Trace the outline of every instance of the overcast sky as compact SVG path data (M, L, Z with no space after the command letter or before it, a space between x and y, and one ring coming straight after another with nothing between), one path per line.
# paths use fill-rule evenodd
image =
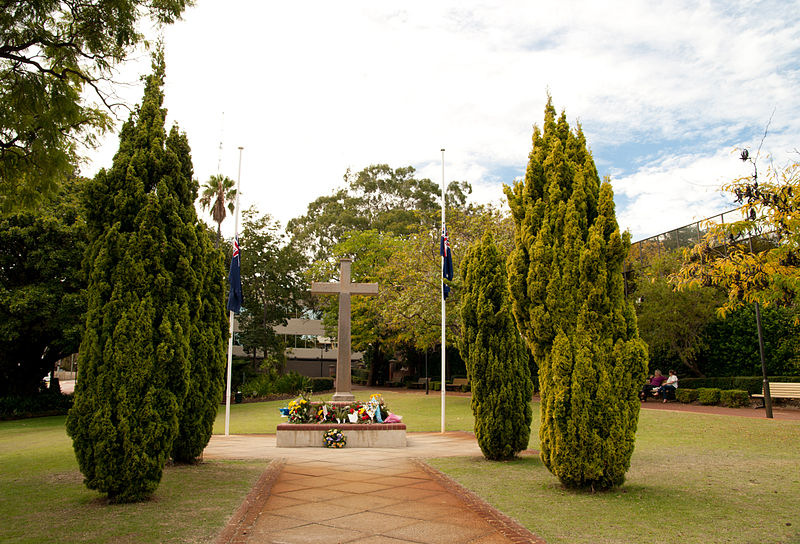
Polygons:
M243 208L253 204L283 222L304 213L309 202L340 187L347 167L357 171L373 163L416 167L420 175L441 183L441 148L445 148L445 178L471 182L477 202L501 202L503 185L524 174L534 123L541 126L548 89L558 111L565 109L571 126L581 122L601 175L612 177L619 223L637 240L734 207L718 190L721 183L748 171L732 152L736 147L757 147L772 116L764 148L781 165L800 144L800 2L790 1L758 2L555 2L402 1L284 2L198 0L181 21L163 30L167 65L165 96L170 119L189 135L196 177L202 183L218 172L237 179L239 146L243 146L241 176ZM149 60L143 55L121 71L120 78L134 83L118 93L131 105L142 100L138 75L149 71ZM119 140L112 133L83 170L88 176L109 165ZM232 219L222 229L232 235Z

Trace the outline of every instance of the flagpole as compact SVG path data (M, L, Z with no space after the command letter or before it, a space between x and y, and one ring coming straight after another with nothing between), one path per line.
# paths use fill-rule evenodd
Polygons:
M233 337L234 329L234 312L229 310L229 333L226 388L226 401L225 424L225 436L229 436L230 406L231 388L232 366ZM241 176L241 167L243 146L239 146L239 160L235 206L235 237L238 238L239 212L240 182Z
M444 292L444 280L442 277L441 284L441 313L442 317L441 336L441 433L445 433L445 427L446 369L446 312ZM445 149L441 148L442 158L442 174L441 209L441 236L444 236L445 222L445 190L444 155ZM442 264L441 269L444 270L445 256L443 253L441 262Z

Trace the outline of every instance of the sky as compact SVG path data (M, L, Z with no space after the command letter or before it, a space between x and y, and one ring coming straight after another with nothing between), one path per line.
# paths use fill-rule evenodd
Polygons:
M760 167L785 164L800 148L800 1L699 2L607 1L429 1L267 2L252 0L197 0L179 22L159 30L148 27L145 32L152 41L161 35L165 45L166 67L165 100L170 127L175 122L190 138L195 175L201 184L218 172L241 182L241 205L271 214L283 224L305 213L308 203L343 186L343 174L374 164L415 167L419 176L442 183L442 147L445 179L471 182L474 202L504 203L503 186L524 175L534 125L541 126L548 93L573 127L581 123L600 175L611 178L620 228L629 230L636 241L736 207L719 189L724 182L751 172L737 157L739 148L748 147L753 154L763 140ZM119 71L117 93L130 106L140 102L143 89L138 76L149 72L148 54L139 50ZM90 176L111 163L119 138L111 132L91 155L82 172ZM235 226L230 218L223 223L223 233L232 235Z

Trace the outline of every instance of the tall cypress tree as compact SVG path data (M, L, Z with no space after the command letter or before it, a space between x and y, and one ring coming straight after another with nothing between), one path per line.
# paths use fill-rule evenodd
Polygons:
M86 330L80 351L75 403L67 419L67 427L87 487L106 493L112 502L128 502L144 499L156 489L179 432L179 421L189 388L191 368L199 340L193 340L193 331L220 326L201 322L198 306L205 302L203 286L215 261L212 253L203 251L209 244L199 224L192 204L197 195L186 138L174 128L168 138L164 126L166 111L162 108L164 68L163 51L154 55L153 74L147 77L143 101L120 130L120 146L110 170L101 170L87 187L86 200L89 243L86 260L89 277ZM211 302L222 306L222 296Z
M634 309L624 298L622 263L631 239L628 233L621 237L617 223L610 183L601 183L581 129L571 130L563 112L558 119L550 98L546 106L543 131L535 126L525 179L505 188L515 225L515 248L509 259L508 274L515 318L538 363L541 394L541 458L550 471L567 486L603 489L622 484L632 456L640 406L636 393L646 374L648 352L638 333Z
M189 290L192 299L189 305L190 316L189 343L189 373L186 396L183 402L179 417L179 431L172 448L172 459L179 462L194 462L201 454L211 437L214 421L224 388L225 348L228 332L228 321L223 302L225 297L226 273L223 254L211 240L213 235L197 218L194 205L197 195L198 186L194 179L189 145L186 136L173 126L166 141L166 148L177 154L182 170L180 178L182 191L187 191L184 182L189 181L188 191L181 201L186 227L185 236L177 236L177 242L185 244L185 254L175 261L180 277Z
M472 388L472 408L475 418L475 432L478 443L485 457L492 460L508 459L527 448L532 418L530 403L533 388L529 375L527 350L514 322L507 287L505 263L490 233L486 232L481 240L471 247L462 262L462 275L464 286L460 311L462 323L462 340L459 347L466 364Z

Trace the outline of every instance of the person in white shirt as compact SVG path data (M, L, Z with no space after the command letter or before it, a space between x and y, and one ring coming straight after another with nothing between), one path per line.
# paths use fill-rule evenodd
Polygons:
M674 370L669 370L669 376L666 381L658 390L658 395L663 399L663 403L667 403L667 395L672 394L674 395L674 393L678 386L678 378Z

